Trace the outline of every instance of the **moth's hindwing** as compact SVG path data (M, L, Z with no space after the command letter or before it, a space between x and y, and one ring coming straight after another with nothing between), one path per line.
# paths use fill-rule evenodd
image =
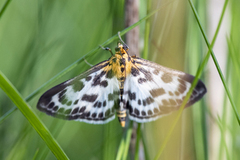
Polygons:
M83 121L88 123L101 124L107 123L115 118L115 114L114 103L118 97L119 92L119 88L117 79L111 72L111 68L108 68L109 61L104 61L93 67L87 71L76 77L60 84L54 87L43 94L39 100L37 107L39 110L44 112L52 116L64 119L80 121Z
M147 122L155 120L176 110L180 107L182 103L184 98L189 90L192 82L195 77L180 71L173 70L143 59L137 57L132 59L134 65L132 66L131 73L127 76L124 87L126 92L124 93L128 96L127 99L127 107L129 110L129 118L140 123ZM199 80L190 98L187 103L186 107L191 105L203 97L207 90L205 86L201 80Z

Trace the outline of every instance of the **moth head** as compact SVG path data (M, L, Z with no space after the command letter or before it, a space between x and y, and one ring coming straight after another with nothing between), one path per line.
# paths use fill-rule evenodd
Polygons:
M126 45L119 42L116 48L115 47L115 52L118 54L127 54L128 49L129 49L127 45L126 47Z

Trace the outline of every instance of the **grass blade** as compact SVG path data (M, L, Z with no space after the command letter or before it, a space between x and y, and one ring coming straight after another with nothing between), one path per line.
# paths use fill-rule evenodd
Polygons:
M192 0L189 0L190 5L194 13L195 17L197 20L199 26L201 30L205 40L208 46L209 50L209 51L205 57L203 61L198 69L198 70L196 74L190 89L181 106L179 110L176 118L172 126L160 149L158 153L155 158L155 160L159 159L160 156L168 141L169 140L172 133L180 117L185 105L187 102L196 84L198 79L199 79L202 72L207 63L210 56L211 55L209 54L214 55L212 50L211 48L213 44L214 44L218 33L224 12L221 13L223 13L219 21L219 24L216 30L212 43L212 45L210 45L206 37L206 36L205 32L204 32L198 16L196 11L191 1ZM222 73L218 64L217 61L216 61L215 65L219 67L219 72ZM238 122L240 122L238 116L239 118L238 114L236 114L237 118L238 118ZM229 96L231 99L230 93ZM232 107L235 108L235 105ZM227 87L225 89L229 90L227 88ZM216 60L216 58L214 59ZM234 112L236 113L238 112ZM223 79L223 76L222 77Z
M141 123L138 123L137 133L137 137L135 149L135 157L134 155L135 159L136 160L140 159L139 158L139 154L140 140L142 136L141 131Z
M32 109L25 101L11 83L3 74L0 70L0 86L3 90L14 103L22 113L27 119L33 127L45 142L49 148L53 153L56 157L58 159L68 159L67 155L64 152L57 142L52 136L48 129L47 129L41 121L33 111Z
M128 130L127 128L125 143L123 155L122 157L124 157L121 159L126 160L127 158L127 157L129 149L131 138L133 127L133 122L131 121Z
M220 77L223 84L228 97L232 107L234 111L234 113L239 125L240 125L240 117L237 111L236 106L231 95L229 90L226 84L225 78L224 77L217 60L211 46L203 29L199 19L198 15L194 6L191 0L189 0L189 3L193 11L195 17L199 26L205 41L207 45L210 52L210 54L213 59L214 63L216 67Z
M6 1L3 6L1 10L0 11L0 18L1 18L4 12L11 1L12 0L6 0Z

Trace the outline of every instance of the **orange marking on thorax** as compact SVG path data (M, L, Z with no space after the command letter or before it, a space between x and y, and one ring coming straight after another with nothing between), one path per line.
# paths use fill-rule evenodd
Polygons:
M109 59L111 60L109 60L112 67L112 70L115 76L119 79L122 77L124 77L128 75L131 71L132 64L131 61L128 61L128 57L129 57L127 53L123 48L122 44L118 44L117 50L118 49L120 50L116 51L116 54ZM121 59L125 59L125 71L123 72L121 71L121 67L123 67L123 65L120 65L120 63Z

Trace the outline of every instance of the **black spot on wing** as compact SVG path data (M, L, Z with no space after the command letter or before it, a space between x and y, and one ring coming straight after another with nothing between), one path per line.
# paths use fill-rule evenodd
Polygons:
M93 113L92 116L94 118L98 115L95 113Z
M86 109L86 106L84 106L80 108L79 113L83 113Z
M106 71L102 71L98 76L99 78L103 77L106 73Z
M148 81L152 81L153 80L152 75L153 74L149 71L143 68L139 68L139 71L143 73L145 77L146 80Z
M185 92L187 88L186 83L184 80L180 79L178 79L179 83L178 88L178 92L182 93L181 94Z
M182 104L183 100L181 99L176 99L176 100L178 104Z
M101 86L105 87L105 89L108 85L108 82L105 80L101 82L100 85Z
M71 114L75 114L78 113L79 109L78 107L74 109Z
M156 68L153 72L153 74L158 75L159 74L159 70L157 69Z
M157 88L159 89L154 89L150 90L150 94L151 94L153 98L157 97L166 93L164 89L162 88Z
M133 114L133 108L129 103L129 113L132 114Z
M96 75L95 76L93 80L92 86L95 86L100 85L101 87L105 87L105 89L108 85L108 84L107 80L105 80L101 81L101 76L102 78L105 74L107 78L108 76L105 71L102 71L100 74Z
M154 99L152 97L148 97L147 99L146 97L146 101L148 105L149 105L154 102Z
M89 81L93 78L91 76L87 76L85 79L87 81Z
M136 100L136 93L134 92L128 91L128 95L130 100Z
M168 101L165 99L163 99L162 102L164 106L170 105L169 101Z
M139 116L140 114L139 110L136 108L135 107L134 112L135 114Z
M142 100L143 106L146 106L146 101L144 100Z
M154 113L150 110L148 110L148 115L152 115Z
M131 74L135 77L139 75L140 75L139 71L137 71L139 70L134 67L131 67Z
M96 108L98 105L98 101L94 103L93 107Z
M66 93L67 89L64 89L64 90L60 92L58 96L59 98L59 99Z
M173 93L177 96L179 96L181 94L177 91L176 91Z
M142 116L146 116L146 112L144 111L141 112Z
M95 86L100 85L101 81L100 82L100 77L99 76L95 76L93 80L92 86Z
M106 99L103 103L103 107L107 106L106 105Z
M138 105L141 105L141 101L142 100L138 99Z
M98 114L99 119L100 118L103 118L103 112L102 112Z
M155 109L153 110L155 114L158 114L160 112L157 108L153 108Z
M55 106L54 102L51 102L48 106L47 108L51 109Z
M100 101L97 106L99 108L101 108L102 104Z
M139 84L143 84L143 83L147 82L147 79L143 78L139 78L138 81Z
M88 94L84 94L82 97L81 101L82 99L82 101L93 102L97 99L98 95L97 94L93 94L89 95Z
M58 106L54 106L53 111L57 111L59 108Z
M162 81L166 83L169 83L173 81L173 80L170 74L168 73L164 73L161 77Z
M176 101L173 99L169 99L170 105L174 106L177 105Z
M79 100L75 100L74 103L75 106L77 104Z

